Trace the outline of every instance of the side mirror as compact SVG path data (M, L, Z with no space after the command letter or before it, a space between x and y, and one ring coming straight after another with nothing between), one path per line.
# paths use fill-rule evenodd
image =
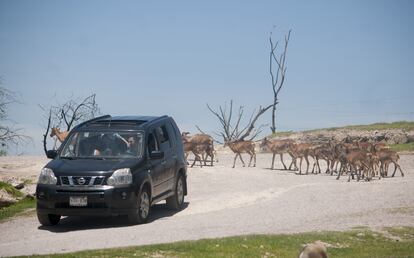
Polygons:
M56 158L58 154L56 150L48 150L46 154L47 158L51 159L55 159Z
M162 151L152 151L150 154L150 158L153 159L160 159L164 158L164 152Z

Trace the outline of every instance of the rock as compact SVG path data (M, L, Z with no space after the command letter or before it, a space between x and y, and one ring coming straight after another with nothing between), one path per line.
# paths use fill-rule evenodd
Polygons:
M4 189L0 189L0 208L6 207L11 205L17 202L18 200L18 199L14 197L5 190Z
M25 186L25 184L24 183L20 183L15 186L14 187L15 189L20 190L24 188Z
M316 241L316 242L309 244L306 245L303 249L299 255L299 258L324 258L328 257L327 253L327 249L325 245L321 242L320 241Z
M385 139L388 144L403 144L408 142L408 138L406 134L401 132L389 132L385 134Z
M407 139L408 143L413 142L414 142L414 131L411 131L407 133Z
M28 196L35 196L36 188L36 184L29 184L25 186L22 190L23 193Z

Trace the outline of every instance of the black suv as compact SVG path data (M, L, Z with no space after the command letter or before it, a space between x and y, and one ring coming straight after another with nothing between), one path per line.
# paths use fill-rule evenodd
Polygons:
M53 159L41 171L36 191L37 201L37 214L39 222L43 225L56 225L60 220L61 216L98 215L127 215L131 224L144 223L148 220L151 206L159 201L166 200L168 206L178 210L183 207L184 197L187 193L186 172L186 166L180 132L172 117L125 116L113 117L107 115L79 124L73 129L57 151L47 151L47 157Z

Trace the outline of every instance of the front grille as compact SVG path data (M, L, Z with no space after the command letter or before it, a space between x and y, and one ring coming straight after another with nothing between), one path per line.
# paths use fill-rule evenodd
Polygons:
M68 177L60 177L61 181L61 185L70 185Z
M63 186L96 186L103 185L105 178L104 176L61 176L60 179L60 184Z
M105 178L106 177L96 177L94 183L94 185L103 185Z

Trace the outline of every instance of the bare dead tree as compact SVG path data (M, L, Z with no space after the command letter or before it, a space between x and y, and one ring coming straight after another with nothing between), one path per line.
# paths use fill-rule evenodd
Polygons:
M23 133L23 129L15 127L16 122L8 118L8 112L9 106L13 104L20 103L18 99L18 94L5 88L0 87L0 146L4 147L10 145L10 144L14 145L18 145L22 143L26 143L32 139Z
M49 130L53 127L61 127L63 124L67 131L71 130L73 126L79 123L93 118L99 114L100 110L98 105L96 101L96 94L92 94L84 98L70 99L62 104L54 105L48 108L47 108L42 105L38 105L44 112L45 128L45 132L43 135L43 147L46 155L47 149L47 141L49 134Z
M219 106L218 110L212 109L207 103L207 107L212 114L219 120L221 126L221 130L217 132L214 132L215 135L222 138L224 143L229 142L240 140L244 140L248 137L248 140L252 140L259 135L262 131L264 125L260 125L260 126L256 128L255 125L259 117L262 115L274 105L272 104L265 107L260 106L257 112L253 111L250 118L245 126L241 126L242 121L244 116L244 106L239 106L237 115L233 116L233 102L231 99L229 109L225 103L224 107Z
M272 38L272 31L269 38L270 44L270 72L272 83L273 96L272 121L271 130L273 134L276 132L276 107L279 102L279 94L284 84L287 69L286 62L286 57L288 45L290 39L290 35L292 30L288 30L290 31L285 35L284 40L284 48L280 54L275 53L279 44L278 40L274 45ZM273 65L275 61L276 65Z
M96 94L92 94L80 101L78 100L70 100L62 105L60 107L60 120L64 122L66 126L66 130L69 132L73 125L78 123L92 118L96 116L100 111L98 106L96 102Z

